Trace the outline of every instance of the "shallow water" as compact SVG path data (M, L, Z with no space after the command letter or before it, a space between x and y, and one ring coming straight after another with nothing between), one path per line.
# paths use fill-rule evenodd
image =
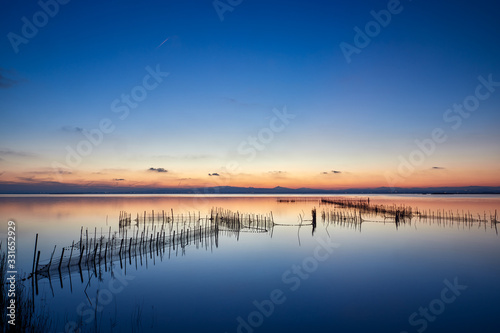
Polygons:
M32 269L35 234L39 235L40 263L47 263L56 244L55 258L60 255L61 248L79 240L82 226L93 237L119 230L118 218L121 211L131 213L132 219L145 211L158 213L208 216L213 207L254 214L272 215L277 225L264 232L220 232L216 241L214 236L185 246L167 247L142 256L133 256L96 270L86 270L47 277L39 276L35 307L39 311L50 307L54 332L72 331L75 326L102 331L243 332L292 332L315 331L350 332L497 332L498 301L500 294L498 257L500 253L500 239L496 227L489 222L442 221L416 218L396 226L393 219L363 213L364 223L332 223L321 219L322 210L352 211L319 204L318 197L291 203L279 203L276 196L236 196L214 197L122 195L110 196L0 196L0 215L4 221L15 219L17 230L17 267L27 275ZM370 204L408 205L427 212L450 212L490 218L500 206L500 196L370 196ZM318 212L316 229L310 225L311 211L315 206ZM133 236L137 229L132 222L127 232ZM5 237L6 225L0 236Z

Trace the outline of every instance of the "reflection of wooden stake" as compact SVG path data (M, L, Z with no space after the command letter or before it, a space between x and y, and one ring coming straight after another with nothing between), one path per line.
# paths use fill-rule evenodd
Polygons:
M106 241L105 252L104 258L105 264L105 271L107 271L107 253L108 241Z
M59 268L59 272L60 284L62 290L63 288L63 283L61 271Z

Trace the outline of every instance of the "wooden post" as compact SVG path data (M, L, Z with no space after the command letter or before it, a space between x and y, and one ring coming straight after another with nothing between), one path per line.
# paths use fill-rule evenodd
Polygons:
M60 260L58 267L59 272L60 271L63 258L64 252L65 252L65 248L63 246Z
M82 250L82 246L83 246L82 242L82 238L83 226L81 228L80 241L79 246L81 252Z
M120 247L119 254L121 256L122 247L123 245L124 239L122 238Z
M74 241L72 241L71 249L70 254L69 260L68 263L68 267L70 267L70 266L72 255L74 245Z
M82 249L80 252L80 256L78 264L80 267L82 259L84 251L85 251L85 244L84 246L83 244Z
M105 250L105 254L104 259L105 257L105 263L106 261L107 255L108 241L106 243Z
M34 255L32 269L32 273L36 272L35 271L35 264L36 258L37 244L38 238L38 234L37 232L36 237L34 251Z
M98 246L98 244L95 244L94 257L93 256L94 264L95 266L95 262Z
M49 272L50 270L51 265L54 253L55 253L56 247L57 246L54 246L54 250L53 251L49 262L47 271ZM50 273L48 273L49 275L50 277Z
M35 272L34 270L35 274L36 274L38 270L38 267L40 255L40 251L38 251L37 256L35 268Z

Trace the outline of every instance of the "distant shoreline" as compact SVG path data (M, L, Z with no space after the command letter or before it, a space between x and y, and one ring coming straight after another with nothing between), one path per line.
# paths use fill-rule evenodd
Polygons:
M13 195L186 195L201 196L208 195L212 196L217 195L403 195L407 194L416 195L496 195L500 194L500 187L486 187L480 186L458 187L411 188L389 188L385 187L375 188L329 190L306 188L300 188L296 189L280 187L268 188L238 187L225 186L225 187L190 188L168 189L154 189L142 188L138 189L120 188L102 188L98 190L90 191L86 188L76 188L56 190L54 189L47 189L40 191L30 191L26 189L8 189L0 190L0 195L4 196Z

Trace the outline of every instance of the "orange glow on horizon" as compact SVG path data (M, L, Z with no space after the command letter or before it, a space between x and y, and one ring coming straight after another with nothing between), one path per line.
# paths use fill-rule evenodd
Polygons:
M147 189L172 188L198 188L227 186L240 187L273 188L278 186L296 189L298 188L329 189L334 190L356 188L398 187L406 188L417 187L453 187L476 186L500 186L500 176L494 171L485 171L461 170L457 171L437 170L428 170L416 172L406 178L393 173L388 179L383 171L377 172L321 172L312 173L308 172L299 173L287 172L248 173L234 174L224 173L191 175L162 171L136 171L115 169L104 172L81 171L63 175L48 174L44 175L27 172L21 174L16 172L5 172L0 180L3 184L32 186L43 185L68 185L99 189L100 187L117 188L140 188Z

